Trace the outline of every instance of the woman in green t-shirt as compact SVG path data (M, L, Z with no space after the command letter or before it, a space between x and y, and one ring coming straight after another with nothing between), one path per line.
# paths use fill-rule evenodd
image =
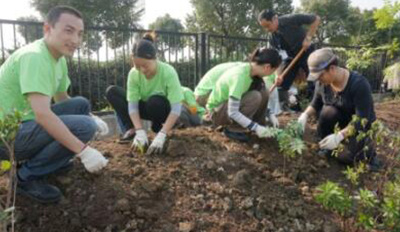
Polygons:
M254 51L250 57L249 62L244 62L226 70L218 80L208 99L206 106L212 121L215 126L225 126L224 133L227 137L244 142L250 140L243 132L243 128L247 128L256 133L258 137L266 137L267 128L261 124L265 124L265 120L268 96L262 77L268 75L272 74L281 63L281 58L279 54L275 49L263 48L259 48Z
M164 147L167 134L173 127L180 115L182 106L183 95L180 82L176 70L170 65L156 59L156 49L154 43L155 35L152 33L146 33L143 38L134 45L132 59L134 66L129 73L126 93L121 87L111 86L106 90L106 97L115 110L124 130L128 131L124 137L135 134L133 139L132 148L137 149L141 149L149 144L146 131L143 127L141 119L151 120L152 124L151 128L157 134L153 141L149 147L146 154L161 153Z

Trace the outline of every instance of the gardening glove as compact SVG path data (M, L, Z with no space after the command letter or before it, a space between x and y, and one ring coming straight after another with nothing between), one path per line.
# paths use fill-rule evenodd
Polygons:
M297 104L297 99L294 95L290 95L289 98L289 103L293 105Z
M99 171L107 165L108 161L99 151L89 146L87 146L78 154L77 154L87 171L91 173L97 172Z
M272 126L276 128L279 127L279 121L275 115L276 114L270 114L268 120L271 122Z
M261 126L262 125L257 125L254 130L256 134L259 138L268 138L272 136L269 134L271 134L270 129L269 127Z
M333 134L327 136L319 142L319 145L321 149L333 150L337 148L340 143L344 138L343 134L340 131L339 133Z
M132 148L134 150L141 150L148 146L148 140L146 131L143 129L138 129L140 130L136 130L136 134L132 143L131 149Z
M95 122L97 126L97 130L99 134L99 135L104 136L108 134L109 133L109 129L107 123L100 118L100 117L93 115L91 116L92 118Z
M148 149L146 155L157 154L158 154L162 153L166 139L166 133L160 131L156 136L151 144Z
M306 113L302 113L298 119L297 121L301 126L302 132L306 131L305 130L306 122L307 124L308 114Z

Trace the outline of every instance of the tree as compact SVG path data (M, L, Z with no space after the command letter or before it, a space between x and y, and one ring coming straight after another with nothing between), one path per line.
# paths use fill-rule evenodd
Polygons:
M42 28L41 26L33 25L20 25L22 26L18 26L18 32L25 38L25 42L28 43L30 43L42 37ZM40 21L37 17L30 15L32 16L28 16L20 17L16 20L22 21L33 22L38 22Z
M325 42L329 42L333 43L341 40L345 37L347 37L350 35L346 29L346 23L350 15L350 0L301 0L301 12L307 12L316 14L321 17L321 22L317 32L317 38L319 43Z
M175 19L169 16L171 15L167 14L165 16L159 17L154 22L149 25L149 29L153 30L157 30L173 32L181 32L184 30L184 26L181 23L179 19ZM175 51L183 46L183 42L181 37L179 36L168 35L164 35L158 38L157 41L160 45L161 42L161 47L163 48L167 48L167 50L172 51L170 50ZM162 49L163 53L166 50Z
M127 28L138 28L138 22L144 10L145 9L137 9L138 0L99 0L93 1L71 0L32 0L31 4L35 9L39 11L43 18L51 8L57 5L68 5L74 7L82 12L85 26L92 26L115 27L126 29ZM111 48L116 48L121 46L128 41L130 37L126 33L119 31L108 31L103 33L107 39ZM92 51L94 51L100 48L102 44L102 40L103 36L96 32L88 32L85 37L84 45Z
M269 8L274 9L279 14L284 14L291 13L293 9L291 5L292 0L259 0L249 1L227 0L216 0L212 1L202 0L191 0L191 3L194 9L193 13L186 18L186 26L189 32L206 32L234 36L259 36L265 34L257 22L257 15L263 10Z

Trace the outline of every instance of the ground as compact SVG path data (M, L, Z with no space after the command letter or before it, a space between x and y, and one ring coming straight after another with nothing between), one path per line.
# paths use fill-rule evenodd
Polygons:
M314 201L313 195L316 186L328 180L346 183L342 171L346 168L335 162L317 156L314 137L315 125L308 128L305 138L308 149L302 156L291 160L283 157L278 151L277 143L271 139L260 140L254 136L249 144L231 142L219 132L205 127L177 130L171 135L167 152L163 156L149 157L138 154L132 154L129 150L129 144L119 144L115 142L116 138L93 142L92 145L104 153L110 162L105 170L95 175L87 173L79 162L75 162L75 169L66 175L49 177L49 181L59 186L64 194L63 200L57 205L41 205L23 197L17 197L17 231L166 231L316 231L339 232L339 223L333 214L325 210ZM389 125L391 129L398 131L400 127L400 106L398 101L376 104L377 116ZM299 115L282 115L279 120L284 124Z

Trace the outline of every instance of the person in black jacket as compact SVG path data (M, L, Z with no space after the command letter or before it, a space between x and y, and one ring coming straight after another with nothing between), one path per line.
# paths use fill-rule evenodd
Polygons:
M369 138L367 138L357 141L356 137L359 131L366 131L370 129L371 125L376 119L371 88L369 83L365 77L357 73L338 66L338 58L331 48L323 48L317 50L311 54L308 60L308 66L310 70L309 81L316 81L316 85L313 100L304 112L298 117L298 122L302 125L304 130L308 117L313 114L318 114L318 119L317 134L322 139L319 143L320 150L319 154L329 155L332 150L336 149L345 138L348 138L347 151L339 156L339 161L349 164L363 160L365 160L369 163L371 168L378 168L379 163L376 157L376 153ZM367 123L363 126L360 121L354 124L356 135L349 135L349 124L351 121L354 114L361 119L366 119ZM340 131L336 133L334 131L336 123L340 126Z
M271 33L270 42L271 46L280 51L283 61L278 73L279 75L275 82L278 85L279 97L283 105L283 109L287 111L288 99L288 91L298 74L300 69L304 70L306 77L309 73L307 65L307 60L310 54L315 50L314 46L311 42L313 37L316 32L320 22L320 17L313 14L291 14L279 16L272 10L264 10L259 14L258 21L259 23L266 31ZM285 76L283 78L281 75L283 71L290 63L303 47L306 49L302 56ZM312 96L312 92L314 87L312 82L309 81L307 94L310 99ZM303 27L309 26L308 31Z

